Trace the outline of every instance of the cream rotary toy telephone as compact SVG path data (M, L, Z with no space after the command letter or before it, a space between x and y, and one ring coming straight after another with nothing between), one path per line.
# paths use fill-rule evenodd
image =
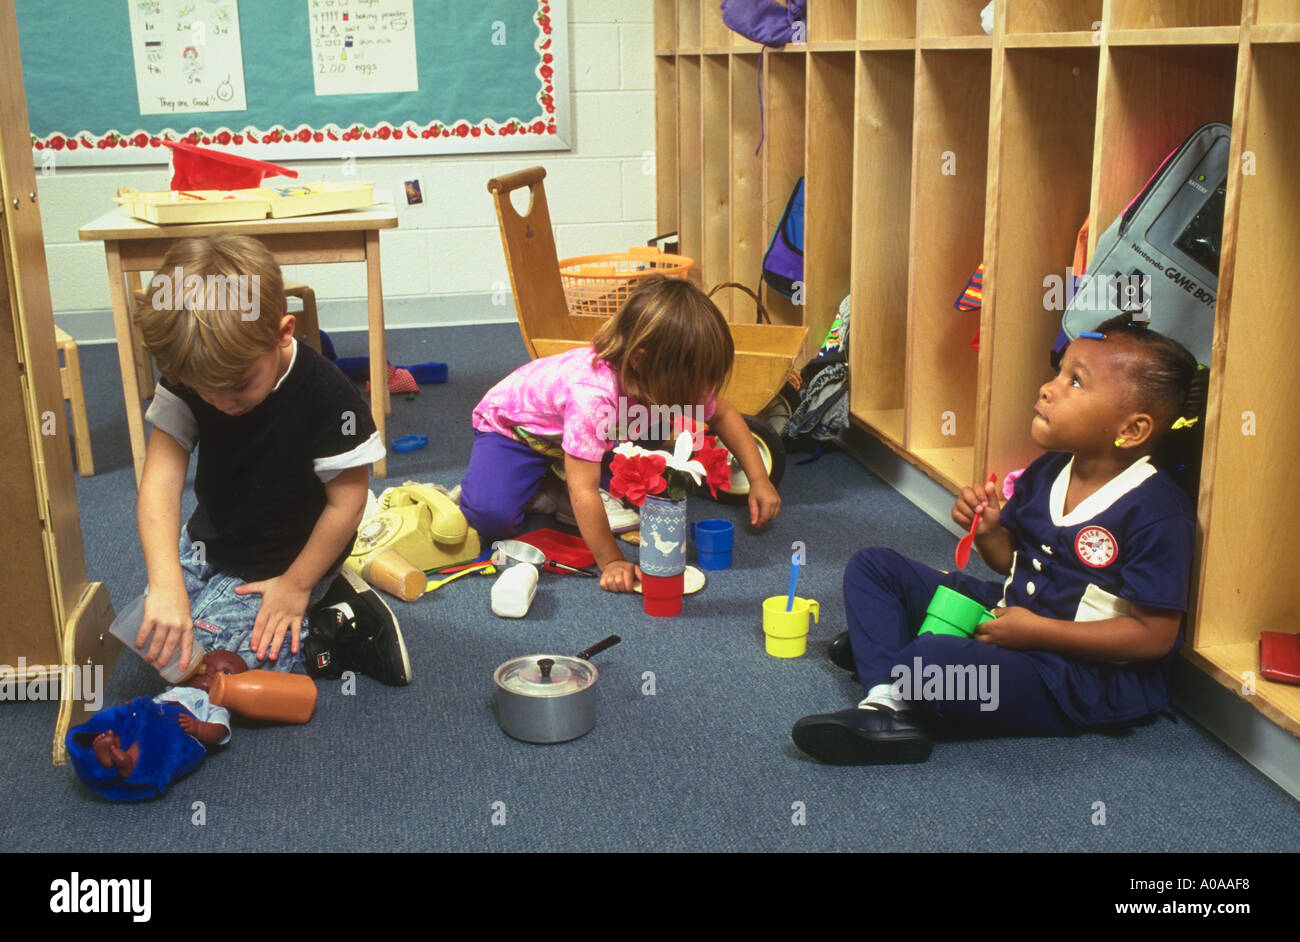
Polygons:
M405 601L415 601L424 594L427 584L426 571L474 559L481 552L479 535L467 523L459 508L447 495L430 485L408 482L382 491L375 507L367 511L346 564L368 582Z

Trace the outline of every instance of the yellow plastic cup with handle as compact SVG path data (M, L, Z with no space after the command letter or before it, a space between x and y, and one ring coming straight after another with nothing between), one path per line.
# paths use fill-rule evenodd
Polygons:
M806 642L810 627L810 616L813 623L819 622L819 602L795 596L789 612L786 608L791 598L787 595L766 598L763 604L763 628L765 636L765 650L771 657L792 658L802 656L806 651Z

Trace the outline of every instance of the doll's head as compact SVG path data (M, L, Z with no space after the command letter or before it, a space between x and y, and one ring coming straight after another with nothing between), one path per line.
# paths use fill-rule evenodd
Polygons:
M209 691L217 673L232 674L241 673L248 669L243 659L233 652L221 650L214 650L206 653L199 670L189 677L186 685Z
M734 344L726 320L713 302L690 281L651 274L629 296L620 311L602 326L592 341L596 357L610 363L617 372L624 393L648 405L677 406L699 405L712 393L717 393L727 380L734 358Z

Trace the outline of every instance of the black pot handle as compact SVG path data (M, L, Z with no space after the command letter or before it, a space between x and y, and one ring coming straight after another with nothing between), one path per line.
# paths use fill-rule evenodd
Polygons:
M603 640L585 649L577 654L576 658L582 660L589 660L592 656L617 644L621 641L621 637L617 635L611 635Z

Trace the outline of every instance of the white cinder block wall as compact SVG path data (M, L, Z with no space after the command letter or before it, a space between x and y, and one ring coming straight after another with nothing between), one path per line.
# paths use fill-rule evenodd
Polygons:
M546 190L560 257L621 250L655 236L653 163L645 158L654 149L653 0L568 0L573 119L571 151L417 158L376 158L357 160L357 176L392 192L398 205L400 228L380 233L386 321L389 327L513 321L515 317L501 243L487 182L491 177L539 164L547 168ZM120 185L152 190L168 188L167 170L123 168L63 169L50 176L37 175L53 304L57 323L81 343L113 339L103 244L78 241L77 228L112 208L112 197ZM341 264L288 267L286 274L315 288L325 330L363 329L366 322L364 264ZM330 161L287 162L304 180L343 179L338 163ZM414 177L422 180L424 204L406 207L402 183Z

